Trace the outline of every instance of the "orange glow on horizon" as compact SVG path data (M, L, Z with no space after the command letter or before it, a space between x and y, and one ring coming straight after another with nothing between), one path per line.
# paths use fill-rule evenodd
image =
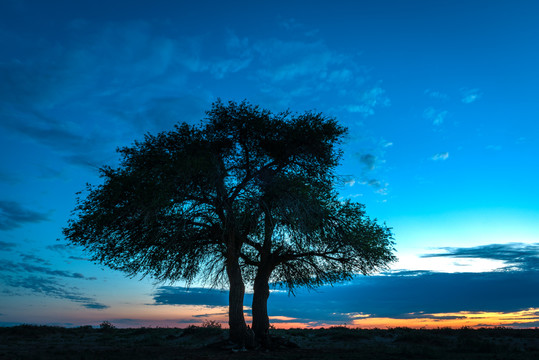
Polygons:
M410 314L410 318L402 319L383 317L371 317L365 314L360 314L356 315L352 323L342 324L313 322L306 323L298 321L299 319L283 316L270 316L270 322L273 327L277 329L304 328L307 329L316 329L344 325L351 328L374 329L386 329L399 327L432 329L441 328L453 328L458 329L463 327L478 328L506 326L507 327L514 327L518 325L525 328L527 323L536 323L528 327L535 328L539 318L539 308L530 308L530 309L514 312L474 312L464 311L452 313L440 313L428 314L424 313ZM222 327L227 327L226 320ZM279 322L272 323L272 320L278 320ZM246 320L251 319L247 315Z
M390 328L397 327L420 328L438 328L443 327L456 328L469 327L473 328L503 326L513 326L517 324L525 327L527 323L537 323L539 320L539 309L535 308L531 308L523 311L505 313L501 312L474 312L464 311L452 313L418 314L410 314L410 318L406 319L382 318L376 318L374 317L355 319L351 325L355 327L366 328Z
M474 312L464 311L452 313L419 314L409 314L410 318L402 319L383 317L372 317L363 314L359 315L349 324L312 323L290 322L282 322L274 324L275 328L285 329L290 328L314 328L329 327L339 325L343 325L354 328L372 329L376 328L380 329L400 327L433 329L445 327L452 328L457 328L467 327L474 328L504 326L510 327L520 325L519 327L525 327L529 323L536 323L532 327L536 327L537 322L539 322L539 308L531 308L523 311L505 313L501 312Z
M433 329L438 328L457 328L467 327L474 328L504 326L509 327L524 327L535 328L539 322L539 308L530 308L530 309L514 312L475 312L465 311L450 313L409 313L407 318L375 317L371 315L362 313L350 314L352 318L351 322L341 322L307 321L300 319L282 315L269 316L272 327L279 329L301 328L308 329L326 328L334 326L346 326L352 328L375 329L373 328L384 329L400 327ZM98 325L102 320L107 320L118 327L173 327L182 328L192 325L200 326L206 321L218 322L224 328L228 328L228 307L186 306L162 306L144 309L149 311L139 311L142 309L136 307L124 309L118 313L108 309L99 313L99 317L93 319L89 317L80 318L74 324L81 325L91 324ZM249 313L244 313L247 325L251 325L252 319ZM125 321L125 319L135 319L132 321Z

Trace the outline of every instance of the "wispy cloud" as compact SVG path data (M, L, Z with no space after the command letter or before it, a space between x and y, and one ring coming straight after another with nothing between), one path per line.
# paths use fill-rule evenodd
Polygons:
M369 78L368 70L360 65L356 56L338 52L330 48L325 42L306 37L302 40L262 39L253 43L252 48L255 55L253 62L256 66L253 77L264 94L279 101L279 106L300 106L314 101L322 107L368 116L374 114L375 109L390 105L390 101L381 85L372 83ZM339 94L340 103L328 103L325 99L330 95Z
M428 89L424 91L424 94L431 98L441 100L449 100L449 96L447 94L437 91L430 89Z
M431 107L428 107L428 108L424 110L423 115L424 118L432 122L433 125L438 126L442 125L448 115L448 111L442 110L438 110Z
M516 243L510 243L506 244L494 244L465 248L444 247L439 249L445 252L431 254L421 255L426 258L431 257L471 258L490 259L503 261L507 265L506 269L526 271L534 270L539 272L539 243L532 244Z
M0 259L1 268L3 272L9 272L22 274L25 273L36 273L54 276L70 278L90 280L96 280L96 277L86 277L82 274L63 270L59 270L50 268L50 263L47 261L36 257L31 255L23 255L23 260L29 261L30 260L36 261L35 259L37 258L39 263L44 265L38 265L30 263L24 262L15 262L3 259Z
M461 96L461 101L466 104L470 104L477 101L478 100L482 97L482 93L477 89L471 89L463 88L460 90Z
M63 254L71 252L77 249L75 248L77 247L70 245L72 244L64 243L66 244L60 243L56 243L58 244L50 245L46 246L46 249L49 250Z
M311 80L313 84L328 78L332 71L343 69L345 58L329 49L326 44L320 41L288 41L277 39L261 40L254 44L253 48L257 55L259 61L262 65L258 72L260 78L272 83L277 84L286 85L282 82L296 81L300 80L307 81Z
M0 283L4 284L6 289L9 293L9 288L21 289L25 289L32 292L56 298L63 299L79 303L84 307L91 309L104 309L108 307L81 293L77 287L65 285L63 281L67 279L86 280L96 280L96 277L87 277L80 273L63 270L54 269L49 261L33 254L29 254L21 253L20 256L22 261L13 261L5 259L0 259Z
M344 179L344 184L348 186L353 187L356 183L356 179L354 177L350 177L345 180Z
M382 180L374 178L368 178L365 180L363 180L359 182L360 184L369 186L369 187L373 188L375 192L381 195L387 195L388 193L388 188L389 184L387 182L383 182ZM361 194L357 194L356 196L362 196Z
M200 70L219 78L242 67L229 59L211 59L212 67L207 66L209 59L197 69L191 69L181 62L193 62L200 57L200 38L172 38L155 33L148 22L109 23L101 26L82 21L65 30L68 35L60 39L43 37L39 45L26 48L22 44L36 44L32 39L22 39L15 37L5 45L13 54L12 59L0 63L0 115L3 119L2 125L9 130L26 136L64 156L67 161L83 165L94 164L101 165L107 154L124 141L123 137L127 135L130 141L134 133L140 134L155 128L146 126L141 130L137 125L137 115L148 108L146 104L155 99L177 97L189 74ZM180 117L174 119L173 123L187 119ZM17 56L31 52L32 56ZM145 124L152 119L144 118ZM155 108L161 104L152 104Z
M37 294L41 294L55 298L71 301L82 304L82 306L86 308L99 310L108 308L108 306L98 302L93 298L83 295L75 287L69 288L54 278L38 276L13 276L6 274L0 281L9 287L25 289Z
M374 115L375 109L381 107L381 108L390 106L391 103L389 99L385 94L385 90L378 86L377 86L369 90L363 92L358 99L357 103L350 104L344 107L346 110L352 113L359 113L365 116L369 116Z
M69 244L65 244L59 243L58 244L50 245L46 246L46 249L56 252L62 256L64 258L66 258L70 260L85 261L89 261L91 260L87 257L83 257L75 255L69 255L75 253L79 254L77 253L81 250Z
M377 157L375 155L371 154L363 154L359 156L359 161L369 170L374 170L376 166L377 161Z
M31 254L21 253L20 256L22 258L22 262L26 264L28 263L41 264L46 266L50 266L51 265L50 261L47 260L35 255Z
M443 153L438 153L432 156L431 159L431 160L436 161L444 161L448 159L449 157L449 153L447 152L441 152Z
M48 220L48 215L40 212L28 209L24 207L18 203L13 201L0 201L0 230L10 230L21 226L26 224L43 222Z
M367 68L360 65L356 55L342 53L334 50L321 40L299 34L296 40L269 38L254 39L240 36L230 29L223 33L188 37L180 35L174 29L162 30L169 25L143 21L115 22L97 25L89 21L75 21L66 30L66 36L60 39L43 37L38 46L24 47L35 42L22 34L13 37L6 46L13 55L11 59L0 64L0 112L3 127L51 149L68 162L93 168L115 160L114 148L148 131L162 131L178 121L198 121L215 95L208 88L228 88L241 82L256 97L263 98L268 107L276 105L280 108L294 106L294 110L304 109L315 101L324 109L334 108L372 116L376 108L390 105L382 85L370 82ZM324 103L325 95L337 93L342 100L340 104ZM294 20L282 21L283 25L291 28L299 26ZM198 85L205 82L205 89ZM30 52L32 57L22 56Z
M370 186L377 188L377 189L381 187L382 185L382 184L379 180L375 179L370 179L372 180L368 180L367 183Z
M0 251L11 251L15 248L17 244L12 242L8 242L2 241L0 239Z

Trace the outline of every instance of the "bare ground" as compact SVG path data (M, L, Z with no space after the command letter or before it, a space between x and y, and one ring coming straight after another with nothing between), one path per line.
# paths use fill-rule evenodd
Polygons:
M226 341L228 331L213 327L192 327L188 329L166 328L151 328L121 329L109 328L97 329L89 327L71 328L23 325L21 326L0 328L0 359L148 359L152 360L169 359L274 359L278 360L293 359L372 359L380 360L391 359L530 359L539 359L539 329L514 329L506 328L484 329L457 329L417 330L405 328L382 330L353 329L344 327L310 330L304 329L272 330L274 348L270 350L263 349L242 351L234 348Z

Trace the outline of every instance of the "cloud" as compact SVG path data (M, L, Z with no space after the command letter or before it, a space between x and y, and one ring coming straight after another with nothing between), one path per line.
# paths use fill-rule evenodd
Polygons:
M355 313L367 314L371 317L406 319L419 316L425 318L429 317L441 319L439 314L466 312L513 312L525 310L537 305L536 299L539 298L539 277L537 272L508 272L487 273L453 273L415 272L414 276L398 274L382 276L358 277L349 283L332 286L324 286L314 291L300 289L294 297L282 291L273 291L269 297L268 308L270 316L282 316L299 319L296 321L340 324L353 321ZM211 289L191 289L168 287L158 289L154 295L155 305L190 305L227 306L227 295L219 290ZM246 294L245 305L250 306L252 301L252 295Z
M461 94L461 101L466 104L470 104L477 101L478 100L482 97L482 93L477 89L468 89L464 88L460 90Z
M382 107L388 107L391 103L389 99L385 94L385 90L378 86L376 86L369 90L363 92L359 98L358 102L354 104L348 105L344 108L348 111L352 113L359 113L365 116L370 116L375 114L375 108Z
M254 56L253 65L254 76L251 77L263 94L277 102L279 106L294 106L295 109L300 108L305 104L317 103L319 108L329 108L335 111L345 111L351 113L359 113L365 116L374 114L376 108L389 106L390 102L380 84L372 84L369 78L368 71L365 67L360 66L356 56L337 52L332 49L323 41L310 39L302 40L284 40L273 38L253 42L252 47ZM340 104L326 102L326 99L336 94L339 94Z
M35 263L42 264L48 266L52 265L51 264L49 261L32 254L20 254L21 259L22 257L23 263Z
M304 27L303 24L299 23L296 19L292 18L282 18L281 20L280 18L279 25L282 27L287 30L299 30L303 28Z
M362 184L367 185L375 189L377 193L381 194L382 195L387 195L388 191L388 183L382 182L381 180L377 179L368 179L370 180L363 181Z
M345 59L340 55L330 50L325 43L318 41L311 42L299 41L285 41L278 39L270 39L256 42L253 46L257 59L263 66L256 72L260 78L271 83L284 85L284 82L303 80L315 84L320 81L327 79L330 73L335 70L343 70Z
M16 247L16 243L1 241L0 242L0 251L11 251Z
M247 68L252 62L254 57L253 52L249 44L249 38L240 38L233 32L229 30L226 33L226 38L224 42L225 46L225 51L226 57L221 57L216 59L212 59L208 64L209 72L218 79L222 79L227 75L236 73Z
M501 260L507 265L506 269L525 271L539 271L539 243L532 244L516 243L510 243L506 244L495 244L485 245L467 248L462 248L444 247L439 249L444 251L443 253L427 254L421 256L425 258L440 257L463 258L475 258L497 260Z
M154 127L145 127L143 131L138 128L135 117L154 99L177 97L191 70L181 63L199 57L199 39L179 37L175 39L160 35L148 22L126 22L99 24L88 22L80 22L75 26L68 27L62 38L48 38L43 35L38 45L32 38L14 37L4 45L12 55L11 59L0 63L0 116L4 127L34 140L60 154L68 162L83 165L101 165L104 160L109 160L107 154L114 154L114 148L127 139L131 141L134 133L140 135ZM214 59L212 68L203 64L199 70L220 76L238 69L229 59Z
M437 91L429 89L428 89L424 91L424 94L432 98L440 100L448 100L449 98L449 96L447 94Z
M61 254L69 253L77 249L76 248L76 247L68 243L56 243L58 244L50 245L46 246L46 249L49 250L60 253Z
M71 260L86 261L92 261L88 258L81 257L75 256L70 256L67 258Z
M198 288L190 288L166 286L160 286L154 295L155 305L190 305L219 306L228 306L228 293L226 292L214 289Z
M438 126L442 125L444 122L448 114L448 111L442 110L437 110L431 107L428 108L423 111L423 117L428 120L432 121L433 125Z
M33 223L37 223L49 220L46 214L31 210L25 208L18 203L13 201L0 201L0 230L10 230L21 226L25 224Z
M42 294L50 297L67 300L78 303L81 303L83 307L100 310L104 309L109 307L98 302L93 298L82 295L75 287L69 288L64 285L55 279L49 277L33 276L22 276L18 275L17 277L6 275L0 280L10 287L26 289L37 294Z
M361 65L357 55L337 51L321 40L301 34L294 40L271 38L255 39L239 35L231 30L194 36L183 36L173 25L147 21L124 21L101 23L89 21L74 21L69 25L58 24L59 30L65 30L61 37L42 36L37 44L32 35L13 34L4 47L11 57L0 63L0 113L3 128L49 149L66 162L94 169L101 165L114 163L117 158L114 149L141 137L143 133L165 130L178 121L196 122L204 115L204 111L215 98L214 90L243 88L256 100L263 101L266 107L282 109L288 107L303 111L314 103L321 108L371 115L379 108L390 105L389 99L381 84L370 79L369 70ZM296 27L298 22L283 20L283 26ZM238 96L242 100L245 95L229 92L231 97ZM341 99L338 103L328 100L336 95Z
M36 265L31 263L23 262L15 262L3 259L0 259L0 269L5 272L24 273L36 273L43 274L51 276L55 276L69 278L81 279L90 280L95 280L95 277L86 277L82 274L68 271L52 269L47 265L51 264L46 260L36 257L32 255L24 255L24 254L20 256L26 261L30 261L40 263L46 265Z
M228 312L219 312L217 313L208 313L202 314L192 315L193 318L204 318L213 316L218 315L228 316Z
M371 154L364 154L359 157L360 162L369 170L374 170L375 166L376 166L377 158L375 155Z
M344 181L345 186L346 185L352 187L354 186L356 182L355 178L351 177Z
M448 159L449 157L449 153L447 152L441 152L443 153L438 153L432 156L431 159L431 160L436 161L444 161Z
M106 158L105 151L99 150L101 146L113 148L109 143L111 139L105 132L101 134L96 130L82 129L80 125L74 123L69 119L65 119L59 120L54 117L46 115L44 110L36 109L34 105L29 104L20 106L25 110L4 110L4 116L6 120L3 124L5 128L31 139L37 143L46 146L64 158L69 163L97 168L103 158ZM54 172L59 173L57 169L52 169ZM86 113L81 109L81 113ZM96 147L96 143L101 145Z
M100 310L105 309L110 307L108 306L100 303L94 302L87 302L82 305L82 306L89 309L95 309Z

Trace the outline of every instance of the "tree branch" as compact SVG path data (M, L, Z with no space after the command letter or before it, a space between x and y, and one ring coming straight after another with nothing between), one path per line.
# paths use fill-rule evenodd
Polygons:
M256 261L255 261L250 258L245 254L243 253L239 253L240 257L244 260L247 265L256 266L258 266L260 263Z

